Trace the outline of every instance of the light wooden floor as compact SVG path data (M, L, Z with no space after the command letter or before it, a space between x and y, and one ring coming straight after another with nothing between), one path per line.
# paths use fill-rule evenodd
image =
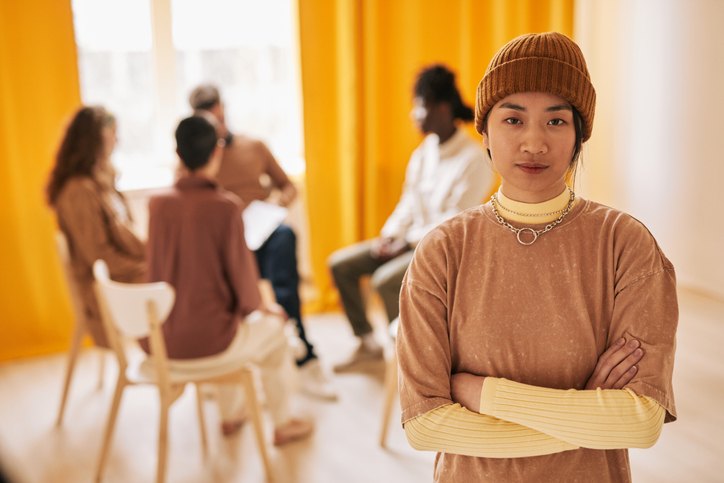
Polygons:
M54 426L65 362L64 354L0 364L0 461L12 483L91 481L111 395L114 371L109 362L104 389L96 390L97 352L88 349L81 357L62 429ZM299 396L295 403L296 409L317 419L317 431L311 440L270 451L278 482L285 483L421 482L431 480L433 455L414 451L407 446L396 409L386 451L377 445L382 397L383 366L379 363L363 373L334 376L342 398L336 403L327 403ZM638 483L724 482L724 303L682 291L675 384L680 421L666 426L655 448L631 451L634 480ZM202 459L192 394L186 393L172 410L170 426L169 482L260 482L265 480L249 426L236 438L226 439L211 431L209 459ZM157 401L151 388L130 388L124 397L104 482L153 482L156 456ZM355 346L351 334L341 314L329 314L307 318L310 336L330 364L340 360ZM219 425L216 407L210 400L205 406L209 427L215 429Z

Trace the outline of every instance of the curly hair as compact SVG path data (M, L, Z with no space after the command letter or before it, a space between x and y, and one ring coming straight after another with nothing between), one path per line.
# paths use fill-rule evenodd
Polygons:
M91 176L94 168L99 159L102 155L104 147L102 131L104 127L115 125L115 117L102 106L84 106L77 111L71 120L66 130L56 155L56 161L46 188L47 202L53 207L65 183L71 178L77 176Z
M451 105L453 117L467 122L474 120L474 112L472 108L464 103L455 83L455 74L445 66L441 64L435 64L422 69L419 73L414 86L414 95L430 102L446 102Z

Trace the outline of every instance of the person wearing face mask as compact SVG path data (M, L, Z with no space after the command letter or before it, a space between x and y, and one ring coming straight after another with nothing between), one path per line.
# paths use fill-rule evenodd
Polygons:
M116 144L116 119L102 106L84 106L77 111L69 123L61 142L46 190L48 203L55 211L59 228L67 239L73 272L82 300L86 324L95 344L102 347L109 347L93 288L92 264L99 258L108 264L112 280L129 283L144 281L146 269L144 243L133 233L131 213L124 197L117 189L115 183L115 173L110 160Z
M423 236L440 223L464 210L480 204L492 187L493 178L480 143L473 140L459 124L473 120L473 111L463 101L455 83L455 74L446 66L438 64L426 67L419 72L413 89L414 95L411 117L420 131L425 137L412 154L408 164L401 198L381 230L379 237L340 249L330 256L328 263L344 309L355 336L360 340L358 348L348 359L335 367L337 373L353 369L361 362L382 358L382 347L376 340L366 314L359 280L364 276L371 275L371 286L381 297L389 321L395 320L399 311L398 297L403 276L412 257L413 250Z

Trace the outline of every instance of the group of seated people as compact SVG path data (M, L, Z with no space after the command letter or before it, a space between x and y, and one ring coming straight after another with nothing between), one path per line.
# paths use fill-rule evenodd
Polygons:
M225 122L224 107L218 88L207 84L194 89L189 98L193 114L179 122L174 134L180 166L174 186L149 200L148 240L142 241L133 233L131 212L123 195L116 187L111 158L116 142L116 120L104 107L84 106L75 113L61 142L47 188L48 202L56 212L58 226L69 242L73 274L82 297L87 324L96 346L108 346L93 289L92 264L99 259L106 261L112 279L123 282L166 281L176 290L175 304L163 327L170 364L201 358L222 363L230 358L251 362L259 368L266 398L275 425L274 442L279 445L307 437L313 432L313 421L291 415L289 405L292 391L286 371L295 369L291 361L295 357L303 392L334 401L338 394L306 333L301 312L296 235L286 223L278 227L260 247L252 252L245 242L242 210L253 200L271 200L285 206L296 200L296 189L263 141L230 132ZM452 72L443 65L433 65L420 71L414 86L412 117L424 138L409 160L403 194L377 238L338 250L329 257L329 266L354 335L361 339L358 349L334 369L338 372L352 370L361 362L382 357L382 350L367 317L359 279L371 275L371 285L380 295L389 321L397 317L400 286L416 244L431 228L461 211L479 204L492 186L492 177L481 144L468 136L457 121L472 121L473 111L463 103ZM224 435L236 434L244 417L241 387L223 385L217 392ZM292 351L284 324L293 324L304 351ZM260 277L269 280L277 303L265 301L259 290Z

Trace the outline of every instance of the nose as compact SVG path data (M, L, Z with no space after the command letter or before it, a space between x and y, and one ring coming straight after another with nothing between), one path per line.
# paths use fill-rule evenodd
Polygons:
M544 154L548 152L547 140L544 132L542 128L534 126L529 126L526 130L523 137L521 145L521 151L526 153L538 155Z

